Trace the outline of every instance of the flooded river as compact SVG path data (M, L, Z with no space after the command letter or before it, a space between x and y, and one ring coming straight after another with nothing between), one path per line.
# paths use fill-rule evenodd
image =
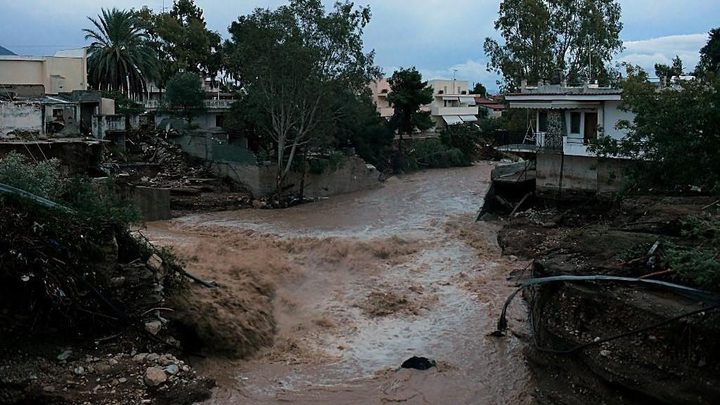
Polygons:
M528 264L501 256L496 240L497 226L473 222L489 182L490 164L481 162L474 167L431 171L390 178L381 188L341 196L284 210L249 210L193 215L148 225L146 233L154 242L173 247L188 260L188 269L218 282L227 293L245 296L267 286L272 292L267 300L275 330L274 346L262 349L247 360L204 359L197 368L219 381L211 403L385 403L390 402L459 404L464 403L520 404L531 402L532 382L521 353L521 343L513 336L500 339L485 336L493 331L504 300L513 289L506 277ZM425 371L399 369L401 362L414 355L436 359L438 367ZM263 330L261 318L247 318L254 307L250 304L236 308L245 328ZM511 310L510 327L521 332L524 328L524 308L519 304Z

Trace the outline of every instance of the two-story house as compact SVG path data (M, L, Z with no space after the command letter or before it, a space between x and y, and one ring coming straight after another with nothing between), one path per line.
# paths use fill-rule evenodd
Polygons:
M531 87L523 83L519 92L504 95L509 108L528 110L528 128L524 141L520 144L499 146L500 151L536 155L536 191L540 194L562 193L563 189L581 193L602 194L615 191L619 183L617 179L622 173L623 159L599 158L589 147L600 134L620 141L627 133L616 125L623 120L632 121L635 115L620 108L622 97L621 89L588 84L581 86L553 85L541 84Z

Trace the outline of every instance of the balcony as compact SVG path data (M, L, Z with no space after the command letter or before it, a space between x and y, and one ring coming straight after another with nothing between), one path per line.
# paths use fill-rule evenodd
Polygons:
M526 137L521 141L517 139L520 143L504 142L507 143L495 149L502 152L523 153L528 153L532 154L544 151L548 153L562 153L568 156L595 156L594 153L588 150L588 146L584 144L583 139L574 137L563 136L561 140L559 139L554 142L547 138L546 132L535 132Z
M232 107L230 106L236 101L232 99L208 99L204 101L204 105L207 110L228 110ZM146 110L156 111L162 106L161 100L148 100L144 103Z
M444 107L433 106L431 109L431 113L433 116L452 115L456 116L471 115L478 115L478 106Z

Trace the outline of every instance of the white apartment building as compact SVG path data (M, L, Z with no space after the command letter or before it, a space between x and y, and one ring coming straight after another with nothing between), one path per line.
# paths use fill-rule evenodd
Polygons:
M433 89L433 101L429 104L422 106L421 110L430 112L432 118L436 125L435 130L451 125L477 122L478 107L475 102L475 96L470 94L469 81L457 80L430 80L427 85ZM381 117L388 119L393 116L393 109L387 100L387 96L391 91L390 86L386 79L373 81L370 85L377 110Z

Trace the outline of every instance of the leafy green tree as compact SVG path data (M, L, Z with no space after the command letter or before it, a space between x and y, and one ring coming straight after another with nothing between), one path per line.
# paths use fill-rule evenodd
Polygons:
M361 158L372 164L381 171L385 171L389 169L394 133L389 127L387 121L381 117L377 111L370 94L364 93L357 95L347 91L338 93L337 101L343 105L337 108L341 113L334 130L336 146L341 148L352 147Z
M487 97L487 90L485 86L481 83L475 83L474 87L471 93L474 94L484 96L482 97Z
M137 13L139 17L150 36L151 42L153 47L164 62L161 68L161 77L157 84L160 88L165 87L168 80L178 71L194 72L214 79L222 67L221 38L219 33L208 29L202 10L191 0L177 0L169 11L156 14L146 6Z
M192 124L192 119L205 109L204 103L205 95L200 78L196 73L186 72L179 72L170 78L167 84L167 90L165 96L166 107L174 114L186 118L189 124Z
M715 28L709 32L709 39L705 46L700 51L700 55L701 57L699 63L696 68L696 75L701 76L706 76L711 74L720 75L720 28Z
M451 125L441 132L440 138L443 144L452 149L456 149L462 153L462 165L469 165L479 158L481 149L488 141L478 127L471 125Z
M679 56L676 55L672 62L672 67L664 64L656 64L654 65L656 76L665 84L670 84L671 78L677 76L683 75L683 65L682 61Z
M88 79L90 86L98 90L117 91L129 96L137 96L143 94L146 90L148 81L155 80L158 76L158 63L157 56L148 45L148 36L133 11L115 9L102 9L97 18L88 17L95 28L83 29L86 40L93 40L88 49Z
M601 155L622 156L634 159L631 176L636 188L681 191L690 186L697 186L704 190L720 192L720 108L720 79L681 81L675 86L660 90L648 80L646 73L636 67L623 85L623 108L636 114L633 122L621 121L617 126L628 131L627 136L619 141L606 137L600 137L595 148Z
M433 127L433 122L430 116L430 112L420 110L421 106L433 102L433 90L422 79L422 75L413 67L413 68L396 70L388 80L391 89L387 97L387 101L394 108L394 113L390 121L391 127L399 133L398 154L394 163L396 170L403 170L404 165L403 144L403 135L412 134L415 129L422 131Z
M623 26L620 21L621 9L617 1L613 0L505 0L500 3L499 17L495 22L495 28L503 38L502 44L491 38L485 38L484 50L489 59L488 69L502 75L505 89L517 89L523 79L536 84L539 80L565 81L572 83L595 79L605 82L611 80L612 72L608 65L615 53L623 49L619 34Z
M339 113L333 101L339 88L358 94L379 71L373 64L374 55L363 51L362 32L370 17L370 10L366 8L355 8L351 2L338 2L330 12L326 12L321 0L293 0L275 10L257 9L250 15L240 17L228 28L232 38L224 43L225 63L228 74L240 83L244 94L239 112L248 111L254 115L259 132L271 139L275 147L274 153L277 166L277 189L280 193L296 158L304 147L317 144L320 137L328 138L323 129L337 121Z

